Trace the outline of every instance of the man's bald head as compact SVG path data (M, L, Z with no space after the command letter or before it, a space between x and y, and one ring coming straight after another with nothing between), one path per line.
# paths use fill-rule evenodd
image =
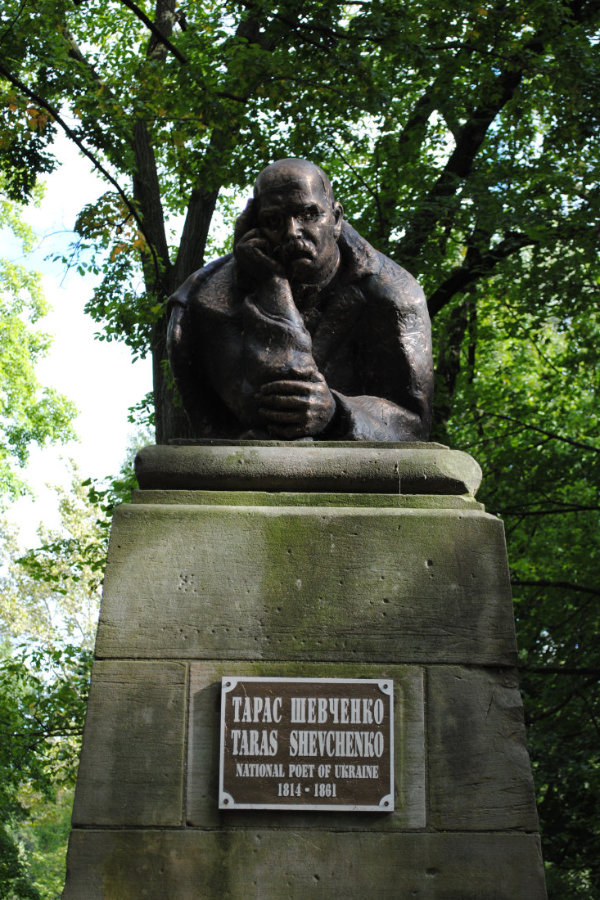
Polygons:
M280 185L302 179L307 179L312 182L320 184L327 202L333 204L335 200L332 187L329 179L325 172L318 166L307 160L292 158L286 158L275 162L261 171L254 184L254 197L260 203L261 193L277 190Z

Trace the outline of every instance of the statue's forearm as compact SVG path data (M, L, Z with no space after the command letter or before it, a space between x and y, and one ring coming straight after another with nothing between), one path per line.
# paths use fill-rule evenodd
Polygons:
M254 301L264 315L284 321L288 327L296 328L305 333L305 328L302 318L295 304L290 284L286 277L274 275L258 284L253 294Z
M417 413L385 399L366 395L350 397L332 390L336 403L336 412L330 424L327 436L334 437L339 440L388 441L427 440L429 424Z

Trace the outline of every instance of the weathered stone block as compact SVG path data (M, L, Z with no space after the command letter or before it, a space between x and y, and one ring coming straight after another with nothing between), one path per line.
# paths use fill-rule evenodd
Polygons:
M94 664L72 822L77 825L181 825L183 816L184 728L187 688L186 665L174 663L103 661Z
M433 827L443 829L520 829L537 831L538 824L529 759L526 747L522 705L514 670L483 670L460 667L431 667L428 671L428 724L430 823Z
M405 900L545 900L539 839L534 835L482 834L389 834L353 832L244 829L165 831L73 831L70 843L70 861L64 900L256 900L305 900L311 896L331 900Z
M245 507L136 504L122 507L115 513L96 651L99 657L223 658L458 663L510 665L516 662L513 615L502 523L480 511L453 509L377 509Z
M206 827L224 826L275 827L297 829L326 827L343 830L367 830L380 831L424 828L426 824L423 671L421 667L344 664L205 662L190 664L190 707L187 820L190 825ZM316 812L218 811L218 761L221 678L226 675L340 678L390 678L394 680L395 731L394 736L395 762L395 811L391 813L343 813L320 810Z

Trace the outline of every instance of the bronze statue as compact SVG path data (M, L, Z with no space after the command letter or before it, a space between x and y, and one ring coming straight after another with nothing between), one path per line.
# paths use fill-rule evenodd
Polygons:
M196 438L406 441L429 438L433 379L430 325L424 294L412 275L374 249L343 218L343 207L335 200L328 178L320 168L304 160L283 159L265 168L255 181L254 196L236 222L233 253L219 259L190 276L170 300L169 357L177 386Z

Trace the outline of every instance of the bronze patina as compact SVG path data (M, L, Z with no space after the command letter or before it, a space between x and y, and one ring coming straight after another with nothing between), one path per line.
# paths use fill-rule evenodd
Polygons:
M430 325L424 294L412 275L373 248L345 220L325 172L307 160L283 159L265 168L256 179L253 198L236 222L233 253L212 262L189 277L170 300L169 353L174 377L195 437L233 439L406 441L427 440L430 431L433 376Z

